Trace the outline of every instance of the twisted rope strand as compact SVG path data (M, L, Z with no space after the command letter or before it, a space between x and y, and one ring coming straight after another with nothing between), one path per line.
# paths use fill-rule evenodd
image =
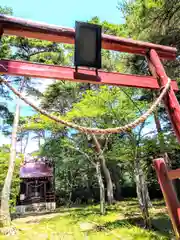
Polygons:
M139 124L144 122L154 111L160 103L170 88L171 80L169 77L167 83L164 87L159 96L153 103L149 109L147 111L134 121L130 123L123 126L112 128L103 129L86 127L82 126L76 124L59 118L51 114L46 111L35 105L29 100L25 97L8 83L5 79L1 77L0 82L4 83L12 92L27 104L37 111L38 112L52 120L56 122L75 129L81 131L79 132L88 133L92 133L97 135L102 134L109 134L116 133L127 132L132 129L139 125Z

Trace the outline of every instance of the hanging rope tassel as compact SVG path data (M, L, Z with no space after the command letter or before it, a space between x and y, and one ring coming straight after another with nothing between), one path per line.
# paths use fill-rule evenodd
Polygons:
M169 77L167 83L162 90L162 88L161 87L161 92L158 98L156 99L148 110L138 118L134 121L124 126L119 126L121 127L102 129L96 128L92 128L81 126L76 124L59 118L51 114L46 111L35 105L14 88L11 85L8 81L1 77L0 82L4 83L12 92L27 104L33 108L33 109L52 120L58 123L75 129L81 132L86 133L92 133L97 135L102 134L109 134L116 133L127 132L134 128L145 121L154 111L161 102L164 97L170 88L171 80Z

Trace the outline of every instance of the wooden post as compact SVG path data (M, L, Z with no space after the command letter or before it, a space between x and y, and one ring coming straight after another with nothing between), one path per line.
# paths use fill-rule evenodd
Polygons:
M54 42L70 44L74 44L75 34L75 30L71 28L59 27L60 26L51 25L44 23L36 22L19 18L14 17L12 16L8 16L0 14L0 24L2 24L4 29L4 34L17 36L22 37L35 38ZM127 39L120 37L102 34L102 46L104 49L130 53L142 55L146 55L147 51L150 49L155 49L158 53L161 58L166 59L175 59L176 57L177 49L172 47L160 45L134 40L129 38Z
M26 199L28 196L28 185L29 185L27 181L26 182Z
M173 90L172 87L171 87L169 91L165 97L164 98L164 103L166 108L175 133L178 140L180 143L180 106ZM168 76L167 76L163 66L158 55L154 49L150 50L149 56L150 64L149 62L151 73L152 71L153 76L157 75L158 80L161 87L165 86L168 80Z
M0 39L1 39L4 33L4 30L2 24L0 24Z
M180 213L178 210L180 206L178 199L171 181L168 176L168 172L167 167L163 158L158 159L154 160L154 165L158 179L160 185L165 201L168 210L169 216L170 216L174 231L177 238L178 239L180 239Z
M79 76L83 78L77 78L74 74L76 70L72 67L67 67L34 63L22 61L8 60L0 60L0 73L9 75L20 76L40 78L46 79L51 78L49 79L64 80L78 82L83 82L97 84L103 84L128 87L144 88L153 89L159 89L159 85L156 78L149 76L143 76L126 74L122 74L117 72L113 72L99 71L98 74L98 78L96 82L93 75L95 73L93 70L85 68L78 68L79 73L83 73ZM177 83L174 79L171 84L174 91L178 91L178 87Z
M44 198L46 202L46 183L48 182L44 181Z

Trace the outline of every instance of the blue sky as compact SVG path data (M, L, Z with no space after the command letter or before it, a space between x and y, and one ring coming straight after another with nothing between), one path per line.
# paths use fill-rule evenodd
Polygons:
M95 16L98 16L102 20L106 20L112 23L121 23L123 20L121 16L120 12L117 8L118 3L121 0L92 0L88 1L84 0L50 0L52 1L46 0L0 0L0 6L7 6L13 8L14 16L19 17L40 21L46 22L52 24L57 24L57 25L73 27L76 20L82 21L86 21Z

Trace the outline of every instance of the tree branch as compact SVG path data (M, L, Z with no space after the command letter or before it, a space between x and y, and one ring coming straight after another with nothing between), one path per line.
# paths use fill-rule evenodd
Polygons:
M95 168L96 166L96 165L91 159L88 154L82 151L81 150L71 146L68 146L68 148L70 148L80 153L86 157L91 163Z

